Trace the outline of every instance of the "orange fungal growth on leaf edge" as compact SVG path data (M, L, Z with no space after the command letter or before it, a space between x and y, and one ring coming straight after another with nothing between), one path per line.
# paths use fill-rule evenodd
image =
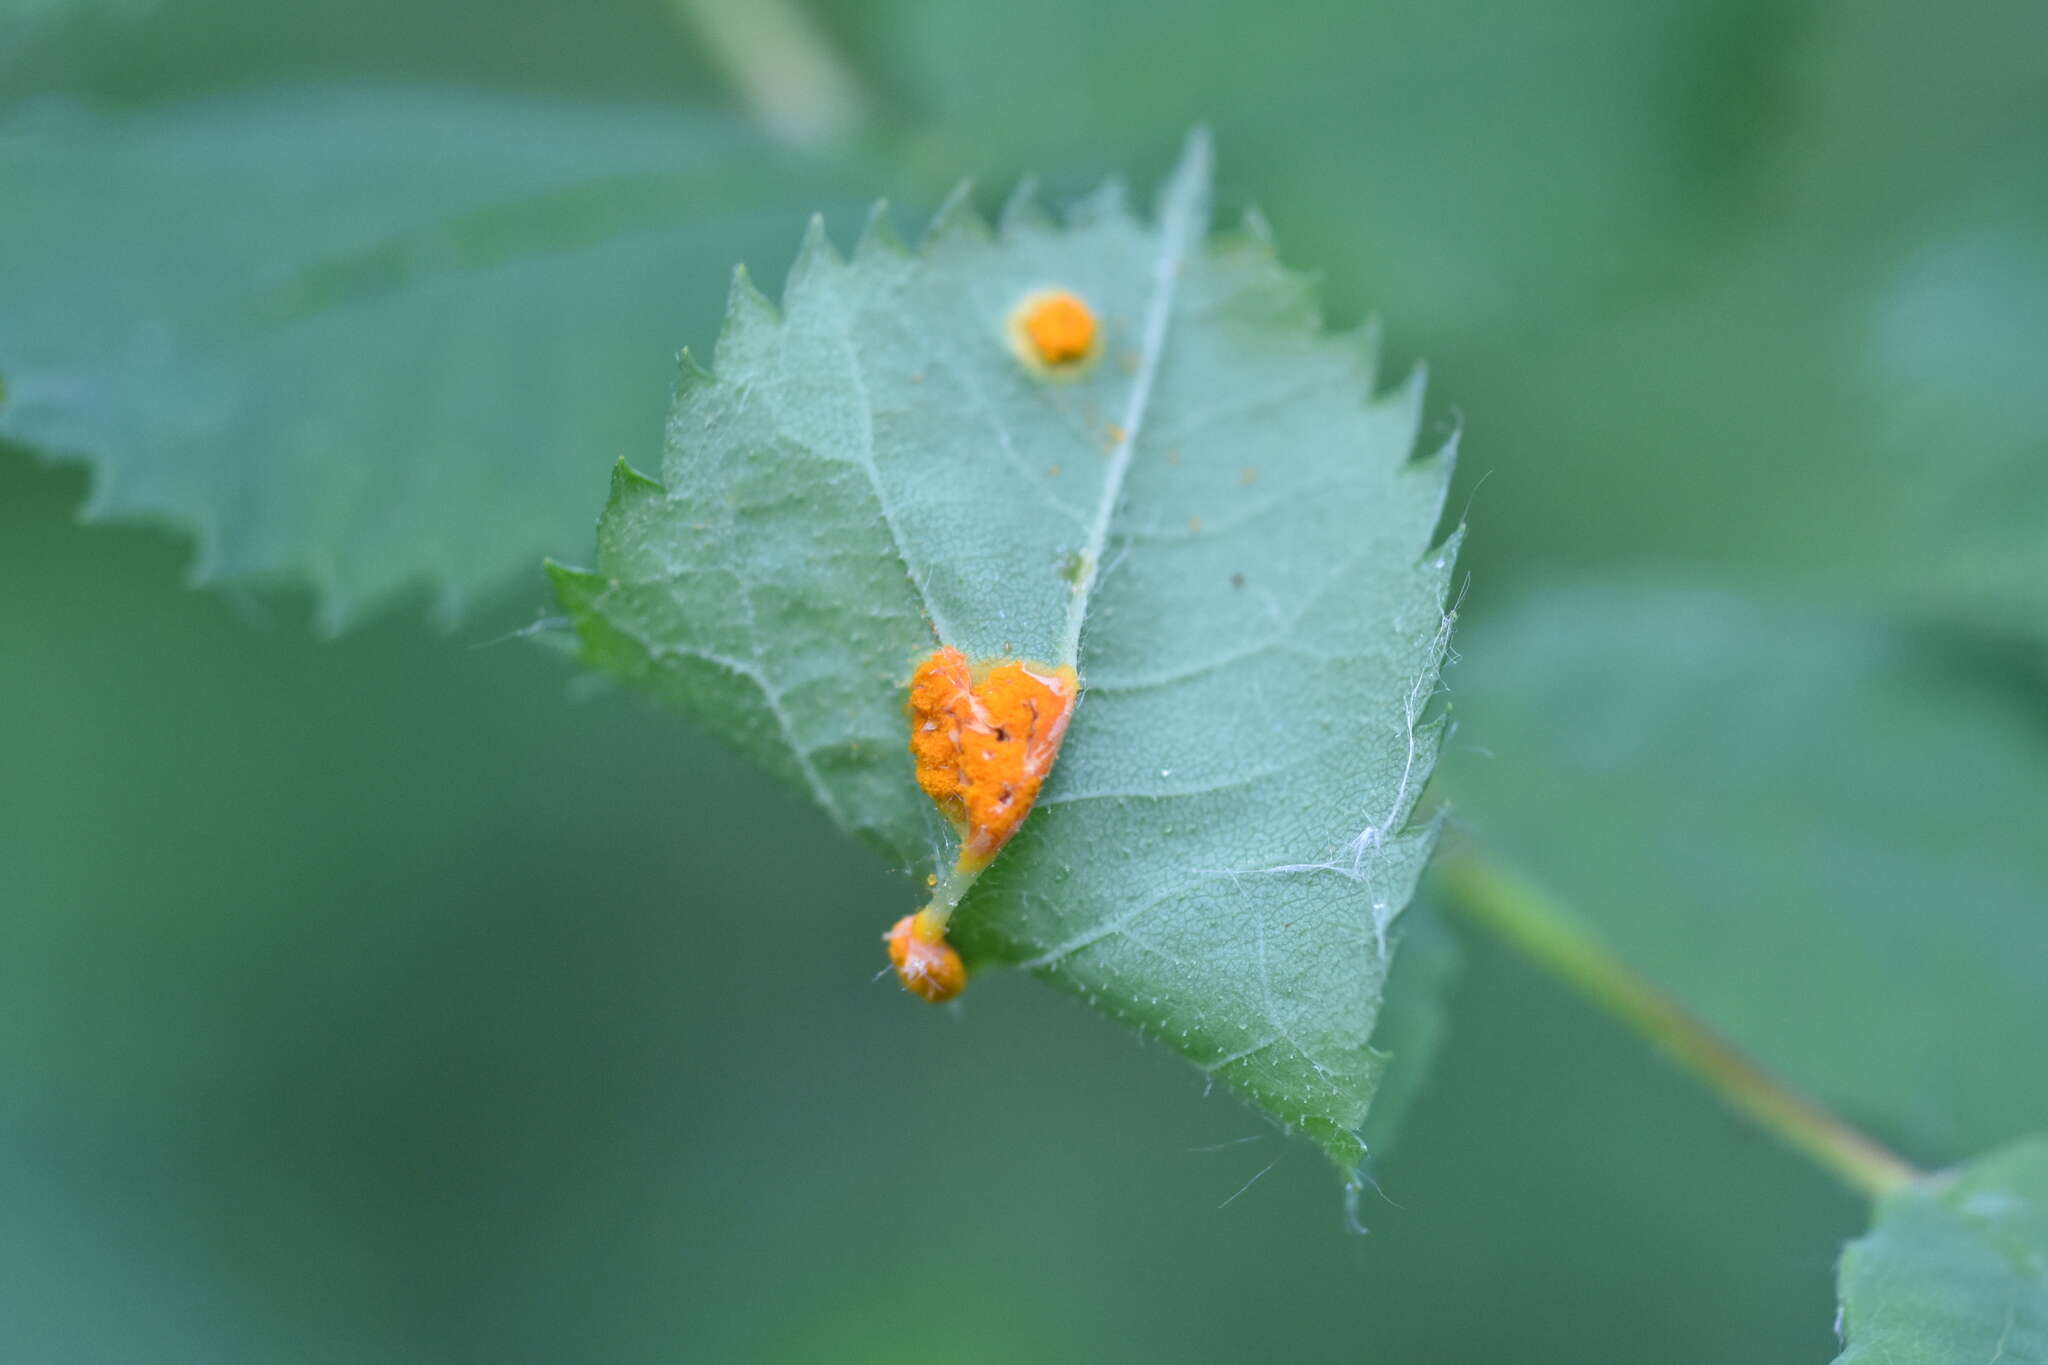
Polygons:
M931 1003L943 1003L954 998L966 987L966 973L960 954L945 940L944 925L926 910L901 918L886 936L889 958L906 990Z
M909 687L910 746L920 786L962 831L961 866L972 871L986 865L1014 833L1032 807L1062 743L1079 689L1074 670L1010 661L989 666L978 679L960 650L949 647L937 651L916 670Z
M906 989L934 1003L952 999L966 986L965 966L945 937L947 922L966 891L1026 818L1056 758L1080 690L1074 669L1011 660L973 667L960 650L946 646L921 663L910 680L906 709L917 782L960 833L959 856L925 908L899 921L888 934L889 957Z
M1027 363L1049 370L1069 370L1092 358L1096 350L1099 328L1094 314L1080 297L1065 289L1043 289L1024 296L1013 311L1010 322L1013 343Z

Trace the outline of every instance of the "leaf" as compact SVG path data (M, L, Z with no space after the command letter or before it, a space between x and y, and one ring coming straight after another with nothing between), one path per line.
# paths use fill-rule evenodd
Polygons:
M1904 598L1959 605L1969 616L2004 629L2029 629L2048 640L2048 397L2028 359L2048 353L2048 197L2026 177L2032 195L2013 195L2003 184L1972 206L1975 210L1897 268L1865 326L1860 392L1884 418L1878 444L1900 464L1898 545L1924 547L1924 554L1890 557Z
M1836 1365L1983 1365L2048 1360L2048 1139L2034 1137L1888 1196L1879 1204L1873 1231L1847 1248L1839 1268L1840 1328L1846 1345Z
M674 350L717 305L701 281L759 239L762 208L803 190L805 171L719 121L654 109L386 90L224 101L123 115L20 118L0 127L0 344L0 434L95 466L94 516L168 519L198 534L198 577L311 580L330 626L413 585L430 584L448 613L586 534L582 493L597 468L654 442Z
M1019 964L1163 1042L1317 1141L1347 1170L1382 1060L1370 1047L1394 927L1434 837L1410 818L1438 751L1439 726L1423 717L1450 629L1442 607L1455 544L1433 545L1450 459L1410 460L1422 393L1418 382L1374 399L1371 338L1322 336L1308 286L1283 271L1257 229L1209 241L1207 141L1195 139L1148 227L1134 219L1114 186L1077 207L1063 229L1020 196L994 235L956 198L915 254L898 246L878 216L848 265L815 224L777 310L739 276L712 375L686 364L660 483L621 468L600 529L596 571L557 570L558 590L593 663L651 687L810 793L838 822L900 859L946 865L955 844L912 778L903 687L915 663L942 642L976 657L1078 664L1083 696L1039 806L961 906L953 938L977 968ZM1004 322L1020 296L1049 285L1075 291L1101 321L1101 355L1073 380L1043 377L1011 354Z
M257 0L0 0L0 36L6 36L8 7L27 7L18 47L0 46L0 104L60 100L109 109L218 98L229 93L319 89L358 83L379 90L403 81L448 90L697 103L715 88L716 74L671 9L639 0L589 0L572 8L514 0L512 5L484 5L471 0L356 0L346 5L300 5L281 23L276 7Z
M1563 5L1191 1L1174 7L1170 43L1156 6L992 0L861 0L855 37L942 131L987 156L1049 169L1132 155L1185 118L1191 93L1245 163L1240 184L1287 225L1290 247L1327 263L1338 307L1369 299L1426 351L1501 445L1474 451L1478 509L1507 509L1468 563L1480 585L1565 567L1575 575L1678 566L1764 591L1787 589L2048 636L2048 425L2032 360L2048 346L2048 204L2037 190L2048 108L2038 95L2048 29L2034 0L1986 0L1959 26L1937 6L1840 0L1785 5L1674 0L1576 0Z
M1460 757L1450 784L1459 810L1483 837L1581 916L1631 965L1787 1080L1926 1165L1954 1159L2048 1126L2048 1075L2035 1062L2048 1022L2039 964L2048 958L2048 917L2041 913L2048 858L2035 818L2048 796L2048 714L2024 684L2007 686L1945 639L1907 634L1872 622L1700 592L1584 589L1532 596L1476 634L1454 688L1459 727L1489 751Z
M1665 286L1589 325L1564 327L1536 346L1517 328L1500 328L1484 352L1461 356L1461 398L1518 436L1477 505L1515 507L1485 549L1521 574L1540 562L1602 572L1617 564L1689 565L1762 592L1797 589L1853 606L1899 609L2048 639L2048 435L2034 358L2048 343L2048 202L2035 169L2048 142L2048 107L2038 97L2048 33L2041 5L2009 1L1978 6L1963 27L1926 5L1831 3L1816 6L1803 33L1778 53L1777 154L1755 166L1753 198L1720 248L1694 256ZM1583 401L1583 377L1603 376L1602 401Z

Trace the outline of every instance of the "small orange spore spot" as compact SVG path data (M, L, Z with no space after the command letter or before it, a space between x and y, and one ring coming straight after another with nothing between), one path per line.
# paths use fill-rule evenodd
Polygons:
M948 647L935 652L914 672L909 689L910 746L920 786L963 832L959 863L970 871L986 865L1015 832L1029 812L1055 760L1080 689L1073 669L1013 661L996 662L973 670L960 650Z
M1188 528L1191 533L1200 533L1203 529L1203 522L1199 516L1190 516L1188 523Z
M932 1003L942 1003L959 995L966 985L966 972L960 954L945 940L944 929L921 911L898 920L886 937L889 958L905 989Z
M1240 480L1242 485L1250 486L1256 482L1258 474L1256 467L1246 467L1241 471Z
M1025 296L1011 313L1010 331L1021 357L1047 370L1071 370L1094 357L1100 330L1093 312L1080 297L1064 289L1040 289Z

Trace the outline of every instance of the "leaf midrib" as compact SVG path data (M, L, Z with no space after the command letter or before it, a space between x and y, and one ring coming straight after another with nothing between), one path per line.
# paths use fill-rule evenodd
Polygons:
M1145 421L1166 339L1179 278L1189 247L1206 229L1206 202L1211 171L1211 149L1207 133L1198 129L1192 136L1159 204L1160 251L1154 263L1153 289L1141 335L1137 367L1118 436L1081 555L1082 574L1070 598L1058 664L1078 668L1080 638L1134 450Z

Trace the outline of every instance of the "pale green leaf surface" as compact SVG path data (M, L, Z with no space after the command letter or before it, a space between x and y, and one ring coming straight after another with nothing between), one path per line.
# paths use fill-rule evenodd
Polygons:
M902 687L917 660L943 641L972 655L1077 662L1084 691L1059 761L1034 813L963 903L953 933L974 965L1020 964L1172 1047L1350 1166L1381 1059L1370 1046L1394 929L1434 836L1410 817L1435 759L1439 729L1424 717L1449 629L1443 603L1455 546L1434 544L1449 459L1414 460L1420 385L1374 397L1370 341L1322 335L1313 299L1256 231L1209 240L1207 144L1197 140L1147 226L1112 188L1077 207L1061 227L1020 198L994 234L956 200L915 253L873 227L848 264L815 231L791 274L780 311L739 280L712 374L688 372L672 419L661 481L618 472L592 571L558 570L558 589L595 664L644 682L806 789L841 823L903 860L949 864L951 837L913 782ZM1004 340L1004 320L1018 297L1045 284L1077 290L1103 321L1103 355L1078 379L1049 382L1019 365Z
M2040 965L2048 960L2048 849L2039 821L2048 804L2048 713L2022 689L1987 679L1978 660L1952 658L1953 643L1819 612L1683 591L1586 589L1532 596L1496 622L1477 624L1452 684L1457 723L1476 748L1458 753L1450 790L1473 833L1575 911L1630 964L1775 1072L1924 1165L1954 1160L2048 1126L2048 1000Z
M1839 1323L1845 1346L1836 1365L2028 1365L2048 1359L2048 1139L2034 1137L1889 1195L1879 1203L1873 1231L1846 1248L1838 1273L1842 1311Z
M197 576L310 580L331 625L401 589L429 585L448 611L587 536L587 485L614 458L655 447L677 348L718 313L717 274L769 233L786 234L784 196L815 197L795 167L731 125L667 110L387 90L229 100L116 115L59 112L0 123L0 381L0 434L95 466L94 516L164 518L198 534Z

